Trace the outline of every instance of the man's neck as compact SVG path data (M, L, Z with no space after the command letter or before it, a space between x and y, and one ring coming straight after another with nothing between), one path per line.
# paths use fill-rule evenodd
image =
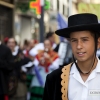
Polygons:
M83 62L78 62L80 61L77 62L78 66L82 72L86 73L90 71L90 69L92 71L96 66L98 61L96 57L94 62L94 59L92 60L87 61ZM92 68L93 69L91 69L91 68Z

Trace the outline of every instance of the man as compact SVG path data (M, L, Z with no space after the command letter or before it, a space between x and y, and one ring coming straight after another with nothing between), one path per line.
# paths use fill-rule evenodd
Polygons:
M13 37L8 39L8 41L7 41L7 45L9 48L11 50L12 54L14 56L14 60L18 53L19 48L17 47L15 39ZM17 47L17 48L16 47Z
M55 49L56 45L55 40L55 36L54 32L49 32L47 33L45 38L49 40L50 40L51 44L52 44L52 48Z
M60 67L62 67L72 62L73 61L72 56L72 51L71 46L68 40L69 39L63 39L65 40L61 42L56 46L57 47L53 50L58 53L59 57L59 63Z
M29 42L30 51L32 48L34 48L35 44L33 39L32 38Z
M34 62L34 67L33 72L34 76L32 80L31 87L31 99L34 100L41 100L42 98L42 96L44 88L46 77L46 75L59 67L59 57L57 53L52 50L52 45L50 41L51 40L47 40L47 38L44 42L44 50L41 50L36 56Z
M0 100L8 100L8 77L10 72L12 71L14 62L13 63L12 55L10 49L1 43L1 40L0 42Z
M73 15L68 18L68 27L60 30L57 30L56 33L57 35L62 36L68 38L70 38L71 48L72 46L73 58L74 59L73 63L67 66L65 66L56 70L47 76L44 93L43 100L100 100L100 61L96 56L97 47L98 43L98 34L100 31L100 25L98 22L97 16L93 14L87 13L82 13L84 14L79 14Z

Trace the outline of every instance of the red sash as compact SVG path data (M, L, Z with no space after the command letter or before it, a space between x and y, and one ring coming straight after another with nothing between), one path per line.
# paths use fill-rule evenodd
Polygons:
M44 53L46 52L43 51L39 51L41 52L37 54L36 57L38 59L39 63L39 65L45 67L46 72L48 72L48 68L51 64L50 60L48 59L45 58L44 61L44 63L41 62L41 57L44 57ZM57 53L53 51L49 51L48 54L50 55L50 59L52 59L52 61L54 61L58 58L59 58L58 54Z

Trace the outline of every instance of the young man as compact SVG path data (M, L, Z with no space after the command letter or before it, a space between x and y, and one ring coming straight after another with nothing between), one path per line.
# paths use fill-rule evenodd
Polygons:
M97 16L93 14L85 13L81 14L79 14L73 15L68 18L68 27L60 30L57 30L56 33L57 35L65 37L70 39L71 47L72 47L73 57L74 60L73 63L67 66L65 66L56 70L47 76L44 93L43 100L100 100L100 61L96 56L96 52L98 45L98 34L100 30L100 25L98 22Z

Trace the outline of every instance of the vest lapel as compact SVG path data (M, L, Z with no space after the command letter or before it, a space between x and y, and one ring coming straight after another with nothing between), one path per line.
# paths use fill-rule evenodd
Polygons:
M71 64L68 65L63 67L62 69L61 80L62 78L61 82L61 86L62 86L61 90L62 96L62 100L68 100L68 90L69 76Z

